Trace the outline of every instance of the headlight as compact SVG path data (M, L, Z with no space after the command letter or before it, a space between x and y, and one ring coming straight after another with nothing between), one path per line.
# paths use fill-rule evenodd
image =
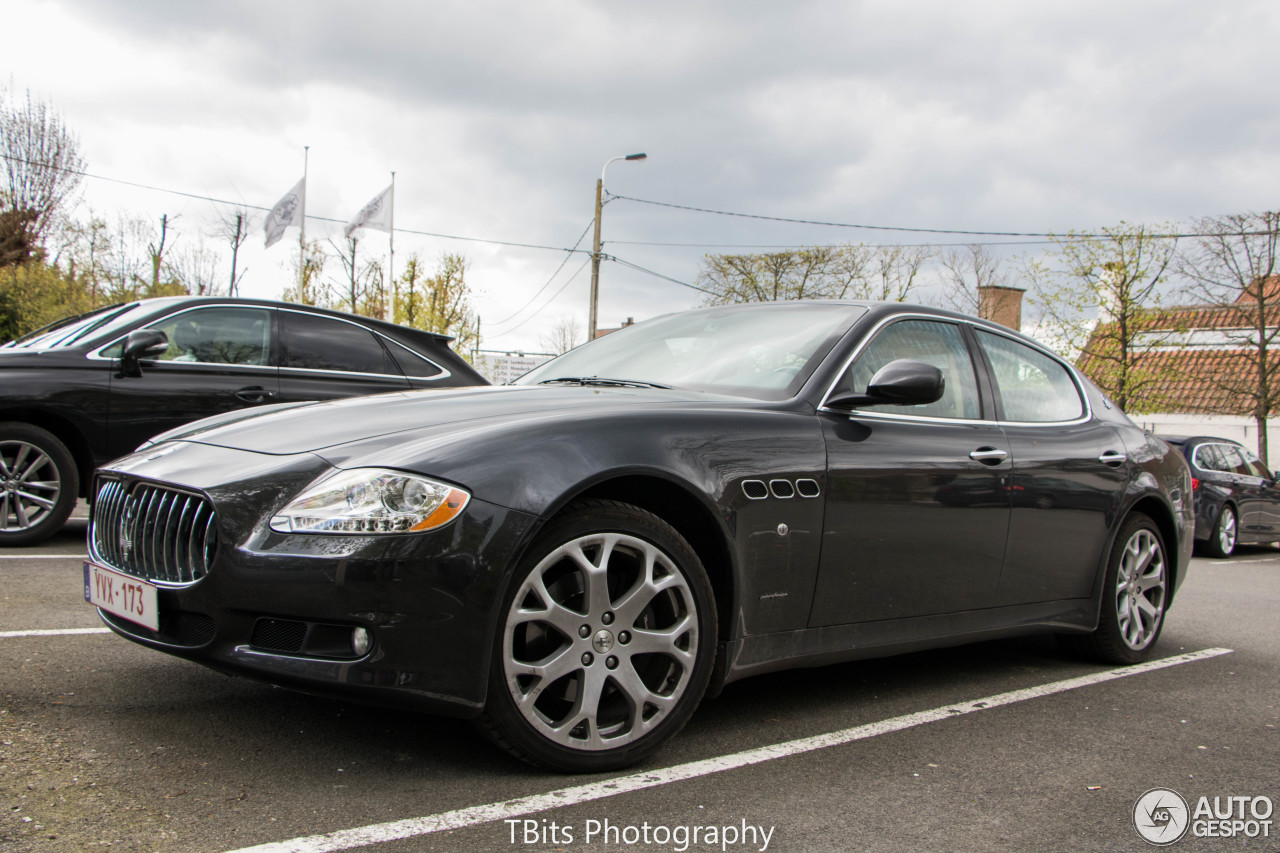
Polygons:
M271 530L284 533L320 533L365 534L420 532L437 528L453 520L467 505L471 496L461 489L422 477L385 469L355 469L340 472L314 483L273 517L270 523Z

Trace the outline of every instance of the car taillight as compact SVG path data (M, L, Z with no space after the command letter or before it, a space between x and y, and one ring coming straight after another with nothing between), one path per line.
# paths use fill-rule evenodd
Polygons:
M1193 477L1191 479L1191 487L1193 492L1198 490L1201 484L1200 479Z

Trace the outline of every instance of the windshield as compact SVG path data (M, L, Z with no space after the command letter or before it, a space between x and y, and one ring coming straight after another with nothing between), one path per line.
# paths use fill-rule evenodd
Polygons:
M70 346L92 335L112 331L132 319L132 315L142 307L139 302L126 305L113 305L61 320L32 332L9 343L7 347L43 350Z
M728 306L665 316L617 331L563 355L522 376L515 384L524 385L556 382L671 387L771 400L791 398L851 324L866 311L865 307L834 303L791 302Z

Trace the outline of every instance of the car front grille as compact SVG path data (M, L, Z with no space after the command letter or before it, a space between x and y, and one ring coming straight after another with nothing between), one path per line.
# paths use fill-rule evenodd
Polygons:
M90 536L96 556L109 566L132 576L163 583L188 584L199 580L207 574L217 548L216 516L210 503L199 495L143 482L130 483L105 477L98 482L91 519Z

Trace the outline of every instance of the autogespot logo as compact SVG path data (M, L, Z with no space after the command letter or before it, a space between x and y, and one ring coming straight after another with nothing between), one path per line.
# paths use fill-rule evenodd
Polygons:
M1135 804L1132 817L1136 829L1143 839L1154 845L1163 846L1178 842L1186 833L1190 823L1190 816L1187 803L1179 793L1168 789L1156 788L1144 793Z

